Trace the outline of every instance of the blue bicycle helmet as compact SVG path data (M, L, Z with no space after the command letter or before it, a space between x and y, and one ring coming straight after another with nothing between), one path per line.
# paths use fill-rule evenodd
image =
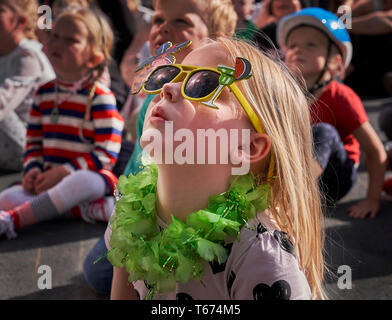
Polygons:
M292 30L300 26L311 26L316 28L325 33L330 40L338 47L341 52L345 67L349 66L352 56L352 46L349 34L340 20L332 13L323 9L314 7L315 8L305 8L293 14L291 14L281 19L278 25L277 32L277 38L279 46L282 47L286 44L288 36Z

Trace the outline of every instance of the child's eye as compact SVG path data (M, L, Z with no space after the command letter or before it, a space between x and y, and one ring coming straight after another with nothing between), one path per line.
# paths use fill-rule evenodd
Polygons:
M65 41L71 44L79 42L78 41L78 40L73 38L65 38Z
M156 25L160 25L163 24L164 20L160 17L154 17L152 21L152 23Z
M183 19L177 19L176 22L178 24L182 24L189 25L188 21L187 21Z

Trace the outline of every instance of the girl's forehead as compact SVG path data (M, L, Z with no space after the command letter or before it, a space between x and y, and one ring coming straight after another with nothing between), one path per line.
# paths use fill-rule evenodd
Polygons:
M182 64L195 66L216 68L220 64L226 65L230 64L227 53L223 49L222 47L215 43L211 44L208 44L199 48L195 49L188 54L183 60Z

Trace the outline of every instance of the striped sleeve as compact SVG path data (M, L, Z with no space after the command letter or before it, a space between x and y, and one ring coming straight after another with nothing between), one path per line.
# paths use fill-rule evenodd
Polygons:
M95 134L94 139L94 149L90 152L71 161L71 165L76 169L87 169L95 171L98 171L102 169L111 170L115 164L121 147L121 140L124 123L123 119L117 110L115 97L110 91L108 92L97 88L97 93L92 103L91 115L94 125Z
M34 99L34 103L30 109L28 117L28 122L26 138L26 142L24 160L24 175L33 168L37 167L43 170L44 159L43 152L43 142L42 119L42 114L39 107L39 90Z

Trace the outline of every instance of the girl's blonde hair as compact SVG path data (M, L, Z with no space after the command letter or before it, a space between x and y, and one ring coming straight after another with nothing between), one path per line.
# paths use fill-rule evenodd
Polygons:
M35 34L38 16L38 2L35 0L0 0L0 3L9 7L18 15L27 17L28 21L23 33L26 38L36 40L37 38L36 34Z
M282 63L278 63L251 45L239 40L220 38L217 41L228 54L233 66L237 57L247 58L252 64L252 77L246 81L242 81L238 84L260 119L265 132L271 140L271 153L275 162L274 177L271 182L272 192L270 206L270 211L281 230L287 232L293 240L298 256L299 263L307 278L314 299L324 299L322 284L324 270L323 247L324 243L323 224L323 217L317 179L311 170L313 158L312 153L312 136L308 103L303 90Z
M180 2L184 5L187 3L194 6L200 13L201 17L207 26L209 33L209 38L214 39L219 36L225 36L230 37L234 34L237 23L237 15L235 11L231 0L183 0ZM154 0L154 6L155 8L158 1L171 1L175 6L174 0Z

